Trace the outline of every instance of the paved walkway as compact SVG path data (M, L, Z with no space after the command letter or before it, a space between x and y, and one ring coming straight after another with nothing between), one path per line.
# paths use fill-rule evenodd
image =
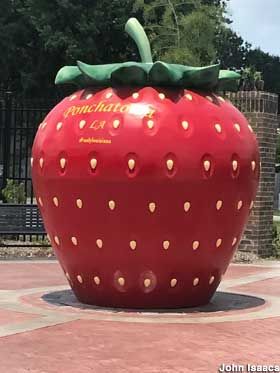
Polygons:
M217 372L220 364L280 364L280 262L268 262L257 265L231 265L218 291L211 304L202 308L143 312L104 309L80 304L72 294L57 263L53 261L6 262L0 263L0 373L88 373L160 373Z

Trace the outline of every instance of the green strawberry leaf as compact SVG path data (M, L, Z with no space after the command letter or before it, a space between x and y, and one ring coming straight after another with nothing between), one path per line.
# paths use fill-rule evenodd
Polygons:
M143 63L127 62L122 64L119 68L115 69L111 72L111 80L113 86L118 85L143 86L148 85L149 81L149 71L151 67L149 63Z
M83 87L88 85L88 80L84 74L82 74L78 67L74 66L65 66L59 70L56 76L55 83L56 85L63 84L74 84Z
M142 59L142 63L134 62L129 62L100 65L91 65L78 61L76 66L67 66L59 70L55 80L55 84L62 84L69 83L78 85L79 87L96 86L108 87L109 86L167 86L189 88L206 91L225 90L237 90L240 75L232 71L220 70L219 64L202 67L195 67L176 64L170 64L160 61L153 63L151 54L149 41L143 28L135 18L131 18L126 25L126 30L130 36L134 39L137 45Z
M240 74L233 71L225 70L220 70L219 77L219 79L217 89L219 91L237 91L239 83L240 75Z
M77 65L79 69L87 78L90 81L91 85L97 85L106 86L110 85L111 81L111 74L114 70L114 69L122 67L122 63L109 64L103 65L89 65L79 61L78 60Z
M209 66L196 68L192 68L188 67L184 72L183 77L184 86L191 88L209 90L214 90L218 83L219 71L220 68L219 65L213 65Z

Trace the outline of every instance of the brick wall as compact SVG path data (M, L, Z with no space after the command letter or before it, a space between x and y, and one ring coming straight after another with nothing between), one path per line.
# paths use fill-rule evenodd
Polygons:
M240 245L238 250L253 252L263 257L271 255L272 247L272 229L274 202L275 164L276 142L276 131L278 124L278 96L267 92L249 91L226 94L232 103L246 116L257 136L259 144L261 160L261 172L259 188L257 196L253 210Z

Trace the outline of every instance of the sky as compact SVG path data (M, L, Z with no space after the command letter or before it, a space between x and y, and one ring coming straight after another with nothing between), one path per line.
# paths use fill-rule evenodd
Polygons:
M229 0L228 4L228 12L233 22L231 26L233 30L239 34L244 40L252 44L253 47L260 47L265 52L278 56L280 56L280 0Z

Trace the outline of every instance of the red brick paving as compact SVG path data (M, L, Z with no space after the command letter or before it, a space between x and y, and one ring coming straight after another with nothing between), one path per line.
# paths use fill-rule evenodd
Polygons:
M135 372L147 373L166 372L216 372L218 366L222 363L236 363L240 364L253 363L263 364L268 363L280 363L279 356L280 338L279 334L280 318L257 321L240 322L238 326L233 323L202 325L191 324L185 325L138 324L88 321L78 321L50 328L45 328L35 332L22 334L0 339L1 368L3 372L18 373L18 367L23 368L22 372L75 373L94 372L98 373Z
M268 271L273 271L273 268L270 268L266 266L260 267L261 266L247 265L231 265L228 269L224 276L224 279L234 279L253 275L257 273L264 273Z
M30 320L38 317L38 315L12 311L8 310L4 310L0 309L0 325L6 325L4 324L15 323ZM2 373L1 370L0 371Z
M64 276L62 271L57 263L47 263L45 264L28 262L20 263L15 263L9 262L9 266L6 262L0 262L0 289L4 289L8 290L29 288L50 286L55 285L63 285L68 284Z
M274 296L280 297L280 283L279 278L272 278L274 279L269 279L258 281L248 284L236 287L234 287L235 292L236 291L245 292L253 292L259 294L266 294Z
M32 331L21 332L0 338L0 373L144 373L164 373L217 372L219 365L223 363L248 364L280 364L280 317L254 320L213 323L209 322L184 324L168 323L168 324L103 321L81 319L74 321L66 321L58 325L38 328ZM0 288L6 290L53 286L66 284L63 274L56 263L4 263L0 264ZM1 290L0 293L0 328L8 323L15 327L25 322L27 326L40 316L44 321L44 316L21 312L7 311L4 307L8 306L8 302L1 303ZM280 296L280 277L255 282L240 286L235 286L234 290ZM262 267L246 265L235 265L230 267L225 279L236 279L248 276L273 272L274 268L268 266ZM24 295L23 305L31 307L36 295ZM37 297L36 307L44 302ZM57 314L67 313L67 307ZM54 306L42 308L55 310ZM39 292L34 289L34 294Z

